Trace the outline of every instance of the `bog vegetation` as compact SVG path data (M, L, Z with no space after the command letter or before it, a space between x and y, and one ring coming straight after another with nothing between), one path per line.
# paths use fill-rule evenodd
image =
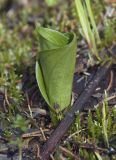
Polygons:
M115 3L107 3L103 0L88 0L84 1L80 0L72 0L68 1L53 0L37 1L26 3L14 0L11 5L7 7L7 1L0 1L1 5L0 10L1 15L0 28L0 122L0 127L1 145L0 153L4 154L2 149L6 148L6 155L15 158L19 155L18 159L26 159L25 146L29 149L31 141L33 136L24 138L25 133L34 133L39 130L39 134L34 136L39 138L39 144L43 144L50 135L52 131L64 117L66 112L70 109L75 100L76 93L72 93L74 73L82 77L76 81L80 82L85 76L86 80L90 76L89 69L102 65L107 61L110 61L115 67L116 57L112 50L112 46L115 46L116 38L116 30ZM65 138L58 146L52 158L57 159L59 156L70 160L75 159L73 158L92 160L116 160L116 103L115 99L116 97L115 78L115 68L111 70L110 77L110 83L108 87L103 87L103 92L92 95L96 98L102 97L99 102L81 113L75 113L75 121ZM78 59L81 55L83 57L85 68L83 66L81 71L75 73L75 63L79 64ZM14 146L14 151L8 155L8 149ZM35 152L31 153L37 158ZM43 129L46 132L43 134ZM113 101L110 105L111 99Z

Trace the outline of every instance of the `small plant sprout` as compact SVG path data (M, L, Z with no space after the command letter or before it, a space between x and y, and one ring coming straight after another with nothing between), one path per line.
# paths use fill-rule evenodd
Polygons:
M107 128L108 124L107 113L106 115L107 112L108 104L107 100L104 100L102 110L102 121L103 133L104 141L107 147L109 147L108 136L107 131L108 133L107 129L108 131L108 126ZM105 99L107 99L107 94L105 91Z
M17 115L13 125L13 127L18 128L23 132L27 131L28 127L28 120L25 120L21 115ZM18 146L19 150L19 160L22 160L22 150L24 145L24 141L23 141L22 137L17 137L16 139L11 141L10 143Z
M74 71L76 56L76 48L77 44L76 41L76 37L74 33L64 33L64 34L50 29L41 27L37 27L37 33L39 37L40 41L40 50L38 58L36 64L36 77L39 88L43 96L50 108L51 113L56 113L56 117L58 118L58 113L59 113L70 105L71 99L71 95L73 76ZM51 114L52 120L54 115L55 114Z
M83 35L85 38L87 42L92 54L100 61L101 60L99 54L98 55L97 44L101 43L100 42L100 38L99 35L95 22L93 14L91 7L90 0L87 0L82 2L82 0L75 0L76 8L78 15L81 25L83 33Z
M14 123L14 127L19 128L24 132L27 130L28 126L28 121L25 120L22 116L18 115L17 116Z

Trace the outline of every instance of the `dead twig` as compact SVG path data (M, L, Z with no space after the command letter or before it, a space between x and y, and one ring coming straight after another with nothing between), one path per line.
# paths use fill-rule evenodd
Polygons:
M77 156L67 149L61 146L59 146L59 149L65 154L70 156L76 160L80 160L79 159Z
M37 130L39 131L35 131L28 133L23 134L22 137L23 139L28 138L34 137L38 137L42 134L41 131L41 130ZM47 129L43 129L45 130L42 129L42 132L46 132L50 130ZM44 134L44 136L45 136L45 135ZM45 138L45 140L46 140L46 139Z
M65 116L64 118L59 125L55 130L47 141L44 145L40 153L41 159L44 160L48 160L50 155L54 150L57 145L60 141L63 136L68 130L73 123L75 118L75 113L83 110L84 105L94 92L99 83L104 77L108 72L111 66L111 64L110 62L106 62L103 66L100 67L93 78L93 79L88 85L76 101L73 105L70 110Z
M74 144L80 148L92 151L92 152L99 151L99 153L101 153L108 154L109 152L107 148L101 148L93 144L87 143L81 144L77 142L74 142Z
M111 89L113 82L114 74L113 76L113 71L111 69L110 76L110 80L107 88L106 91L109 91Z

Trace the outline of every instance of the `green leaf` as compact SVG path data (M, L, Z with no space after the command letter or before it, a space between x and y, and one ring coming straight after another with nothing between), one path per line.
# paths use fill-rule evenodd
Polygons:
M107 120L107 110L106 110L106 107L107 107L107 101L105 101L103 102L103 108L102 108L102 128L103 128L103 136L104 136L104 141L105 141L107 147L109 147L109 140L108 140L108 130L107 130L107 127L108 127L108 120ZM105 95L105 98L106 98L106 95ZM106 93L105 93L106 94Z
M98 160L102 160L102 158L98 152L95 152L95 154Z
M75 0L76 9L77 11L80 22L83 32L85 38L88 44L92 54L95 55L98 60L101 60L98 53L97 46L97 42L100 42L100 39L96 24L94 18L93 13L91 7L90 0L83 1L81 0Z
M36 76L39 88L44 98L48 104L51 108L51 109L55 111L54 106L54 104L58 104L59 108L59 111L62 111L64 108L69 106L70 105L72 86L73 76L75 64L76 56L76 46L77 46L75 34L71 33L63 33L65 34L50 29L39 27L37 29L37 33L39 37L40 43L40 49L38 61L36 63Z
M91 5L90 0L86 0L85 2L87 7L87 9L91 23L92 26L94 31L94 35L95 35L98 42L100 42L100 38L96 24L94 19L94 15L93 14Z
M89 45L90 43L90 39L88 29L89 28L88 23L88 18L84 9L81 1L79 0L75 0L76 8L76 9L78 13L78 14L81 24L85 37L88 43Z
M41 86L40 89L41 92L45 100L49 106L50 106L48 97L46 91L44 81L40 67L41 66L37 63L39 62L36 62L36 77L38 85ZM38 79L38 77L39 77L39 78Z

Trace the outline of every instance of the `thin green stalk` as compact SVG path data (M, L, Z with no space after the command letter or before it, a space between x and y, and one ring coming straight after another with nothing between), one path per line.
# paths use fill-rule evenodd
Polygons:
M85 1L87 8L88 14L93 28L97 41L98 42L100 43L100 38L96 25L94 17L91 6L90 1L91 0L87 0Z
M108 104L107 105L107 101L105 101L103 102L102 115L102 122L103 132L104 140L107 146L108 147L109 147L108 136L107 125L108 123L107 120L108 122L107 117L106 112L107 114L106 108ZM106 91L105 93L105 97L107 100L106 95Z
M19 147L19 160L22 160L22 147Z
M81 0L75 0L76 7L79 18L82 28L85 38L92 53L99 61L101 60L97 49L97 45L100 41L99 33L98 32L95 22L91 7L90 2L90 0L88 0L85 2L86 1L82 2Z

